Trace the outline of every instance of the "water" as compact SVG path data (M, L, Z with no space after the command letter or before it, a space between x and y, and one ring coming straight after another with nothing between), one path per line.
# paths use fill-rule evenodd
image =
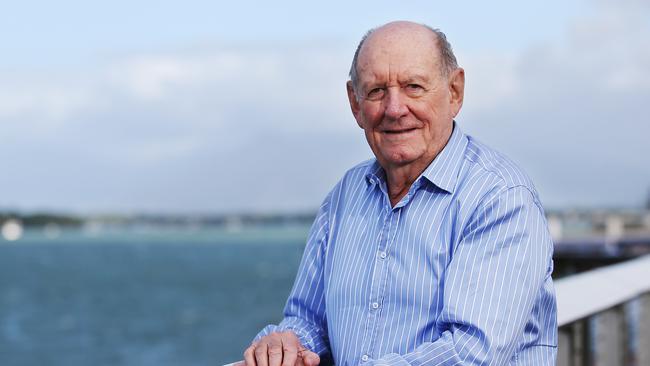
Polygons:
M0 241L0 365L139 365L220 365L240 359L243 350L257 331L270 322L277 322L297 269L308 227L271 228L231 232L220 230L134 230L97 233L78 231L63 232L56 238L48 238L38 232L27 232L23 239L12 243Z

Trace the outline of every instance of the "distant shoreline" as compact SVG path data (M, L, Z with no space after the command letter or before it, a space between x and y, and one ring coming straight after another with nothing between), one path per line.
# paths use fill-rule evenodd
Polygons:
M91 215L87 216L44 213L26 214L15 212L0 212L0 225L10 220L17 221L26 228L36 228L54 225L69 228L90 225L125 226L168 226L191 227L195 226L228 228L239 227L277 225L307 225L312 223L315 217L315 212L288 214L224 214L202 215L162 215L146 214L124 215Z

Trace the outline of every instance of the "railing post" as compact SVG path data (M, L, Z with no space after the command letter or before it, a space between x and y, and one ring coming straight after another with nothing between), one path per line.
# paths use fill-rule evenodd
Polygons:
M585 366L588 359L587 354L588 347L587 346L587 327L586 320L581 320L583 321L578 321L573 324L573 344L574 344L572 357L574 366Z
M593 339L594 351L589 353L594 357L589 364L598 366L621 365L626 365L627 341L627 331L625 325L625 314L622 306L616 306L594 316L594 330Z
M647 292L639 297L640 309L637 339L637 345L636 349L637 353L637 365L650 365L650 292Z
M560 328L558 333L559 339L557 366L587 366L587 341L586 336L587 327L584 320L580 320Z
M572 327L569 325L559 328L558 333L558 345L557 362L557 366L575 366L571 361L571 357L574 351L574 348L572 342Z

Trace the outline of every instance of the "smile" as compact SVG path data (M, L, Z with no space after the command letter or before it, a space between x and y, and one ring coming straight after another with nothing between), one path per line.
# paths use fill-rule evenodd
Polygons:
M382 132L388 134L392 135L396 135L408 133L416 130L416 128L409 128L411 129L393 130L386 130Z

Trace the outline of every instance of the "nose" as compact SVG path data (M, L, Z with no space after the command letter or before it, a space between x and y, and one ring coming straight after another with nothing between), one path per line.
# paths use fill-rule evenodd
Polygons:
M385 116L391 119L396 120L404 116L408 113L408 109L403 96L402 91L400 87L388 87L387 90L387 94L385 100Z

